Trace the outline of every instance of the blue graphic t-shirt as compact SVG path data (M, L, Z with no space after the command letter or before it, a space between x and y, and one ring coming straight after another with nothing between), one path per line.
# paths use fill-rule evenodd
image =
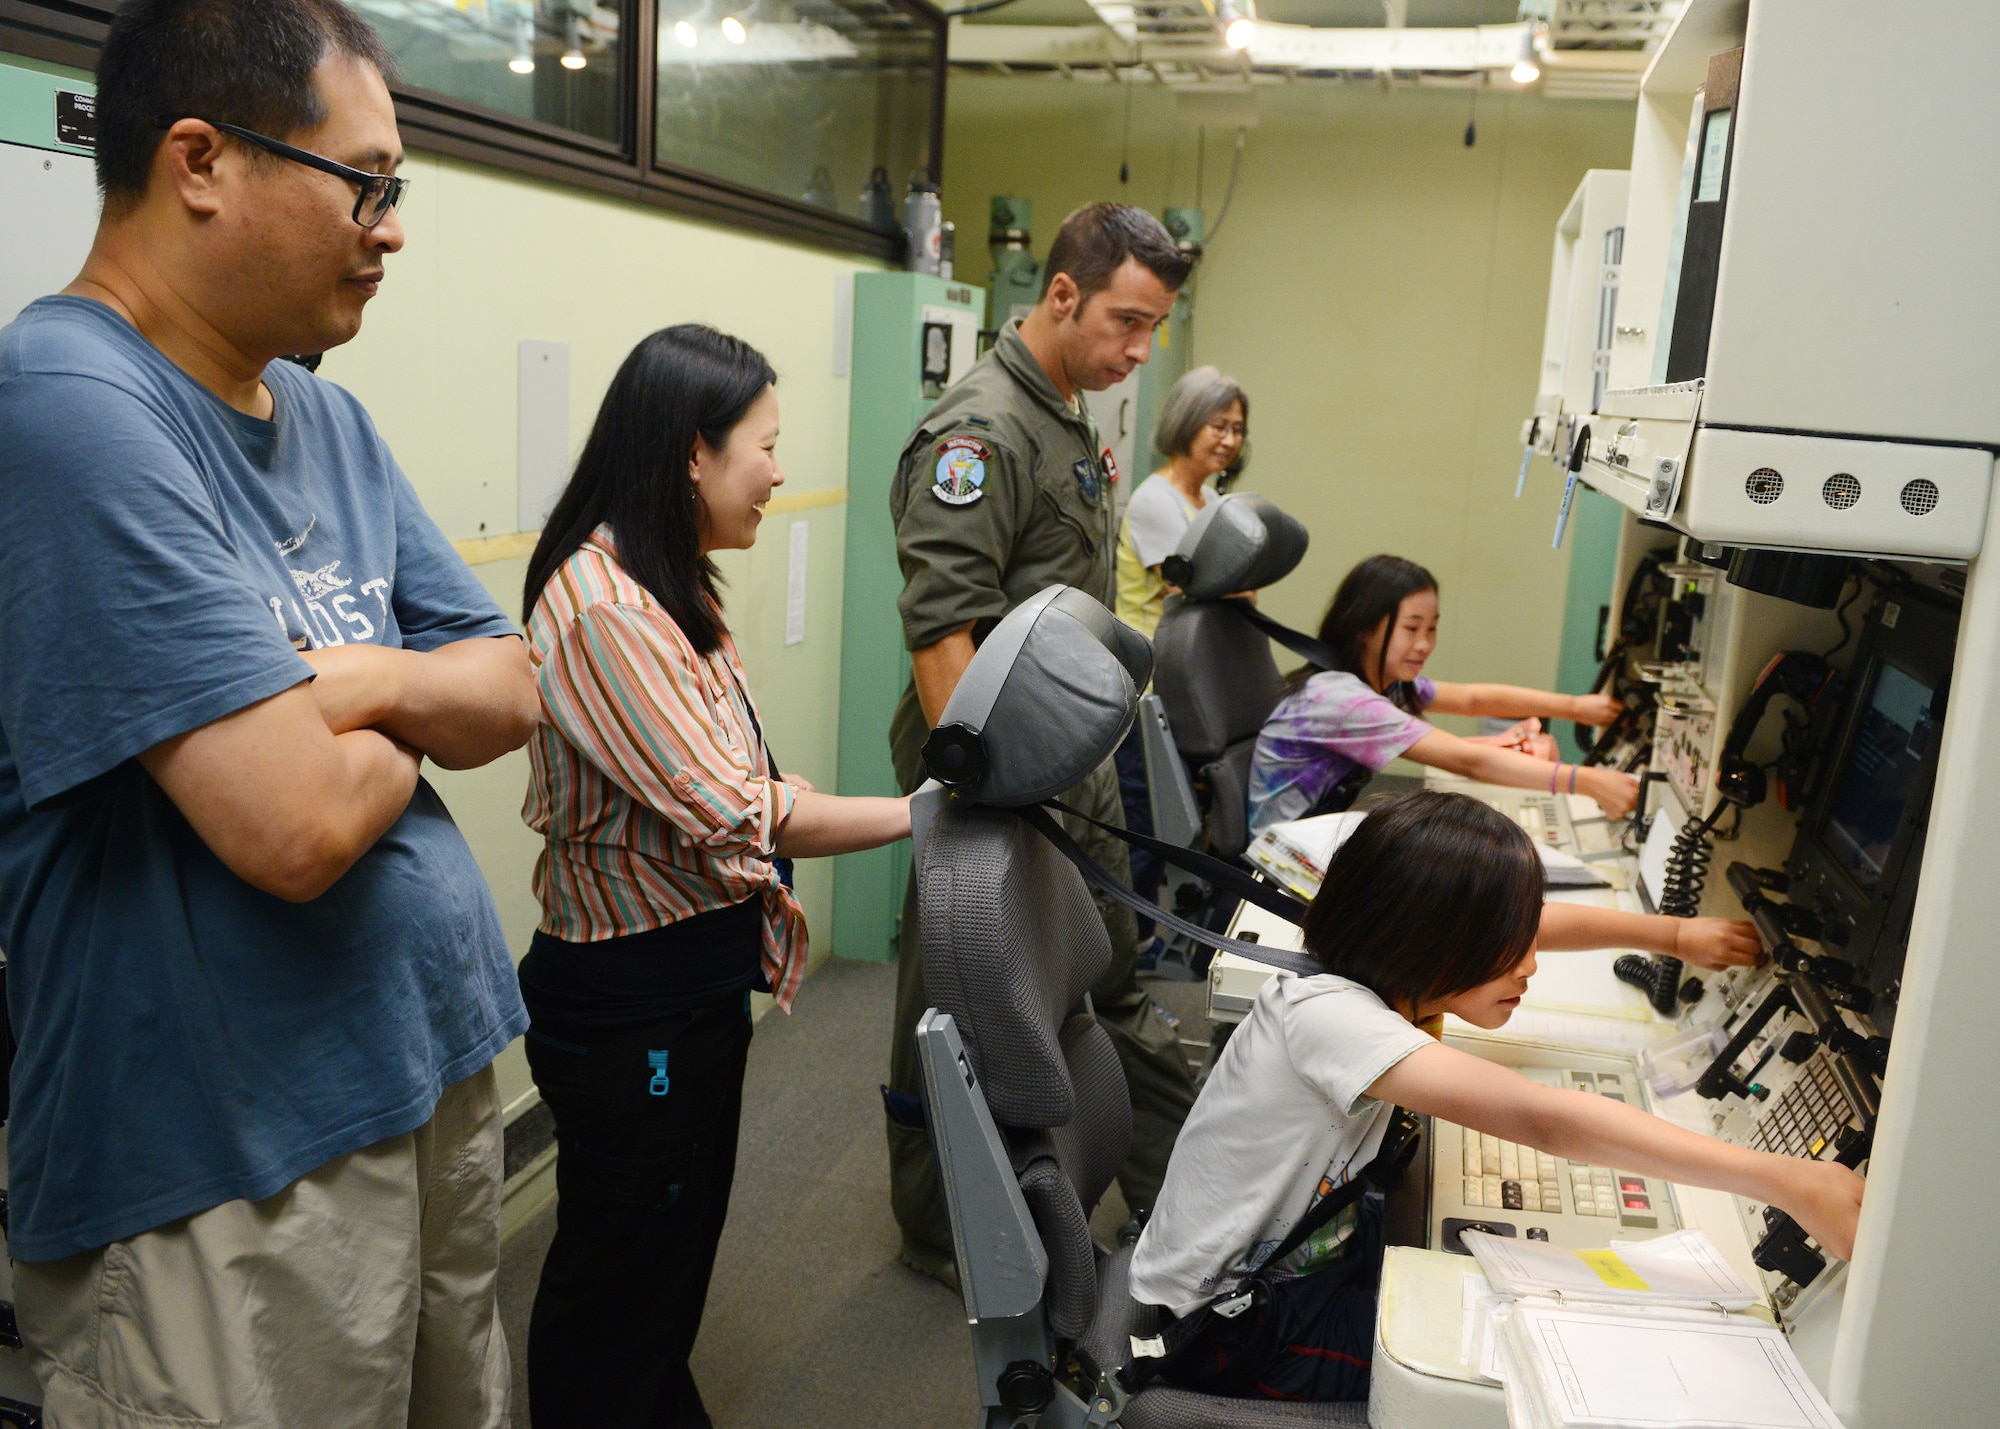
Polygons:
M312 673L298 651L360 641L421 650L514 630L427 516L363 409L347 392L282 361L266 370L275 420L245 417L195 383L109 308L81 298L41 299L0 334L0 946L8 957L8 1006L17 1038L8 1129L11 1254L38 1261L85 1251L236 1198L263 1199L327 1160L422 1124L444 1086L481 1069L527 1023L491 896L466 844L428 783L376 845L320 899L296 905L258 891L227 871L134 758L144 750L298 684Z

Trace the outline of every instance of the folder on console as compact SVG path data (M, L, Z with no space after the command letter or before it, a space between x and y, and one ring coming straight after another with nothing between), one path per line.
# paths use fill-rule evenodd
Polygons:
M1758 1294L1699 1231L1583 1251L1467 1231L1462 1236L1498 1298L1491 1309L1490 1352L1481 1356L1504 1385L1511 1429L1840 1429L1839 1422L1802 1369L1782 1331L1763 1319L1735 1312L1758 1304Z

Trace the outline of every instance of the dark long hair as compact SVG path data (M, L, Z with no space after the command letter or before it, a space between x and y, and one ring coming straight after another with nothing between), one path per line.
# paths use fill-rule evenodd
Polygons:
M573 474L549 516L527 568L523 610L531 613L546 583L600 523L611 526L620 565L661 603L700 656L714 652L724 631L715 565L700 550L700 507L689 469L697 436L718 450L776 374L764 356L745 342L702 324L682 324L655 332L635 346L613 378Z
M1538 932L1543 904L1544 870L1532 842L1518 824L1481 801L1464 794L1422 791L1385 800L1374 808L1337 851L1303 922L1305 950L1325 969L1367 986L1392 1007L1409 1014L1425 1001L1468 991L1505 974L1525 957Z
M1340 658L1338 668L1368 681L1363 666L1363 651L1369 636L1387 620L1392 628L1404 598L1437 588L1436 579L1426 568L1400 557L1380 553L1367 558L1353 567L1341 582L1318 630L1318 639ZM1419 713L1415 691L1405 682L1396 682L1384 693L1400 707L1411 713ZM1287 691L1295 690L1323 667L1309 663L1291 672L1286 679Z

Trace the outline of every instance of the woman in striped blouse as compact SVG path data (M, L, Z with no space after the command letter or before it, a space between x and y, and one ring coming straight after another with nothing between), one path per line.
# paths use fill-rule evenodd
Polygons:
M808 937L780 861L876 847L909 835L907 800L826 796L773 764L720 602L711 551L751 547L771 491L784 480L775 456L779 412L772 367L749 345L703 326L683 325L652 334L634 349L613 380L586 446L529 564L524 605L546 721L530 743L532 778L523 818L547 840L534 877L544 916L519 975L531 1015L527 1056L557 1130L558 1223L532 1311L529 1346L531 1416L534 1426L706 1426L709 1421L688 1367L733 1177L752 990L769 990L787 1010L802 976Z

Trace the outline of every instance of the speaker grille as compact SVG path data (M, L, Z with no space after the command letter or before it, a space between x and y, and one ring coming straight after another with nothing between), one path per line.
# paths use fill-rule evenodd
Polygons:
M1900 494L1900 503L1905 511L1913 516L1925 516L1937 507L1939 497L1939 490L1936 484L1928 479L1919 478L1906 483Z
M1779 499L1784 487L1784 480L1781 474L1774 469L1766 467L1754 470L1745 480L1746 495L1754 503L1767 506Z
M1822 492L1823 498L1828 506L1837 509L1845 509L1855 505L1861 494L1861 483L1851 474L1842 472L1830 476L1823 485Z

